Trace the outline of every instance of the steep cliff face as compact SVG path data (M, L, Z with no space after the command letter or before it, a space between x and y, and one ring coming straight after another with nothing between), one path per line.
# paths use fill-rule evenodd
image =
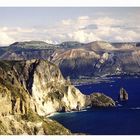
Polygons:
M30 61L24 61L15 63L14 67L17 72L19 79L18 79L26 90L27 90L32 97L35 102L35 108L38 114L43 116L57 111L61 111L63 109L67 110L76 109L78 103L80 102L80 106L83 107L85 106L85 95L84 95L77 89L73 86L66 80L63 77L58 67L53 64L43 60L32 60ZM21 65L21 69L18 69L19 64Z
M0 64L0 93L1 99L0 97L0 102L2 106L1 105L0 113L1 115L16 114L23 114L28 113L28 109L31 107L34 107L34 103L28 91L25 89L23 87L20 83L17 78L17 75L13 68L13 62L1 61ZM5 107L5 108L3 107L4 105Z
M4 62L2 62L0 66L1 66L0 72L2 72L0 75L0 135L8 135L27 134L31 135L42 134L48 135L57 134L61 135L62 134L71 134L71 132L58 123L49 119L46 119L46 117L40 117L36 112L36 106L35 102L32 98L32 97L27 90L22 87L16 78L15 74L13 70L10 70L10 68L8 64ZM1 67L4 66L3 68Z
M71 134L71 132L58 123L47 118L46 116L54 112L68 111L75 110L79 110L89 105L97 104L102 103L106 106L110 106L111 102L113 101L105 97L101 99L100 95L95 99L91 94L90 98L83 94L76 88L71 84L69 80L65 80L62 75L58 67L55 65L45 60L29 60L25 61L24 60L20 61L0 61L0 134L60 134ZM100 100L103 99L105 103ZM108 101L111 101L108 105Z
M0 69L2 74L0 78L1 78L1 83L5 88L5 90L9 91L9 100L11 101L12 111L19 113L25 113L29 110L26 109L30 107L40 115L44 116L57 111L61 111L63 109L67 110L76 109L78 103L79 106L79 102L81 108L85 106L85 96L68 81L64 79L58 67L53 64L48 62L49 61L41 60L29 60L27 61L1 61L1 65ZM4 88L1 89L4 90Z
M39 129L42 129L42 134L71 134L68 130L56 122L49 120L44 120L44 116L54 112L63 110L68 111L74 109L76 109L78 105L80 108L85 106L85 96L80 91L70 84L70 82L64 79L58 67L53 64L43 60L32 60L28 61L1 61L0 64L0 112L1 122L0 134L32 134L38 133L30 130L39 128L35 128L36 122L32 123L32 118L36 121L39 117L40 123L41 123ZM10 125L13 121L14 125L12 129ZM27 119L27 124L23 119ZM25 128L25 126L29 126L29 128ZM14 126L16 128L13 130ZM22 117L19 119L17 118Z
M27 113L29 114L21 115L8 115L4 116L0 115L0 135L70 135L71 133L71 132L60 124L55 121L53 121L49 119L41 117L36 114L32 112Z

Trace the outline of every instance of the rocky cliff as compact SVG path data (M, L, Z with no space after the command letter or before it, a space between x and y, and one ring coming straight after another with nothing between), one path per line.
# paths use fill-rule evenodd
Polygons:
M71 132L60 124L47 118L47 114L48 115L55 112L69 111L74 110L80 110L88 106L94 106L94 105L102 107L109 106L114 106L112 99L106 96L99 93L96 95L87 96L83 94L76 88L71 84L69 80L65 80L62 75L58 67L51 63L46 60L38 60L34 60L10 61L0 61L0 134L71 134Z
M81 108L85 107L86 102L85 99L86 97L68 81L64 79L58 67L51 63L47 61L43 60L29 60L27 61L0 61L0 117L1 122L0 133L3 134L41 134L70 134L70 131L65 128L56 122L45 118L45 116L51 113L64 110L65 111L69 111L73 109ZM40 131L41 128L41 133Z
M102 93L94 93L90 95L91 105L93 107L114 107L115 105L115 101L111 98Z

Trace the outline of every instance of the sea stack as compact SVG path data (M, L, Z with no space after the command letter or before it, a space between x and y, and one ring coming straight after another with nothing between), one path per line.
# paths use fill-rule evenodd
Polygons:
M124 88L121 88L120 90L119 99L120 101L124 101L128 100L128 94Z

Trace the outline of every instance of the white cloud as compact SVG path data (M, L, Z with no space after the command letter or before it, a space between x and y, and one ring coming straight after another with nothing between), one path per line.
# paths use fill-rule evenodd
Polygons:
M86 32L82 30L79 31L76 31L70 34L69 33L69 38L70 36L71 40L73 40L81 42L89 42L98 40L102 40L93 33L91 32Z
M123 24L124 21L121 20L108 17L100 17L102 18L98 18L92 21L98 26L107 26L118 25L118 24L121 25L119 24Z
M115 40L120 41L124 41L129 42L137 40L137 42L140 38L139 39L140 35L139 34L133 31L129 31L123 32L123 29L122 32L119 32L121 33L115 36Z
M60 43L64 41L68 41L70 40L84 42L89 42L97 40L116 41L136 41L140 40L140 34L136 28L127 28L128 26L130 27L134 27L133 22L129 19L117 19L117 18L98 16L100 17L95 18L87 16L82 16L72 19L64 19L56 24L44 27L29 28L17 27L7 27L5 26L0 28L0 45L5 45L13 43L15 41L36 40L42 40L52 44L53 43ZM135 27L139 27L139 23L138 26L135 22Z
M71 21L72 22L69 18L68 20L62 20L62 24L65 25L71 25Z
M116 41L135 41L140 39L140 34L133 30L133 28L131 29L127 28L123 28L123 27L127 27L128 24L130 24L132 23L128 20L124 19L117 19L110 17L102 17L94 18L87 16L82 16L75 19L71 19L65 20L65 23L67 23L67 27L63 24L62 26L65 31L65 36L68 35L67 40L76 40L82 42L87 42L97 40ZM89 27L93 27L93 25L98 28L91 28ZM92 26L90 26L91 24Z
M12 38L13 37L8 36L5 32L0 31L0 45L8 45L14 42L16 41Z
M46 40L42 40L49 44L57 44L59 43L50 39Z
M82 16L78 17L78 20L89 20L91 18L88 16Z

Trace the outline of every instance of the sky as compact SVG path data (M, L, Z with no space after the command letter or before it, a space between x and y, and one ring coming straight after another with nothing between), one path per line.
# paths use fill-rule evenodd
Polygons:
M113 42L123 42L140 41L140 22L139 18L140 12L140 8L123 7L119 8L97 7L74 7L76 8L68 7L28 7L0 7L0 45L2 46L11 44L18 41L24 41L37 40L44 41L48 43L52 43L55 44L60 43L66 41L78 41L84 43L101 40Z

